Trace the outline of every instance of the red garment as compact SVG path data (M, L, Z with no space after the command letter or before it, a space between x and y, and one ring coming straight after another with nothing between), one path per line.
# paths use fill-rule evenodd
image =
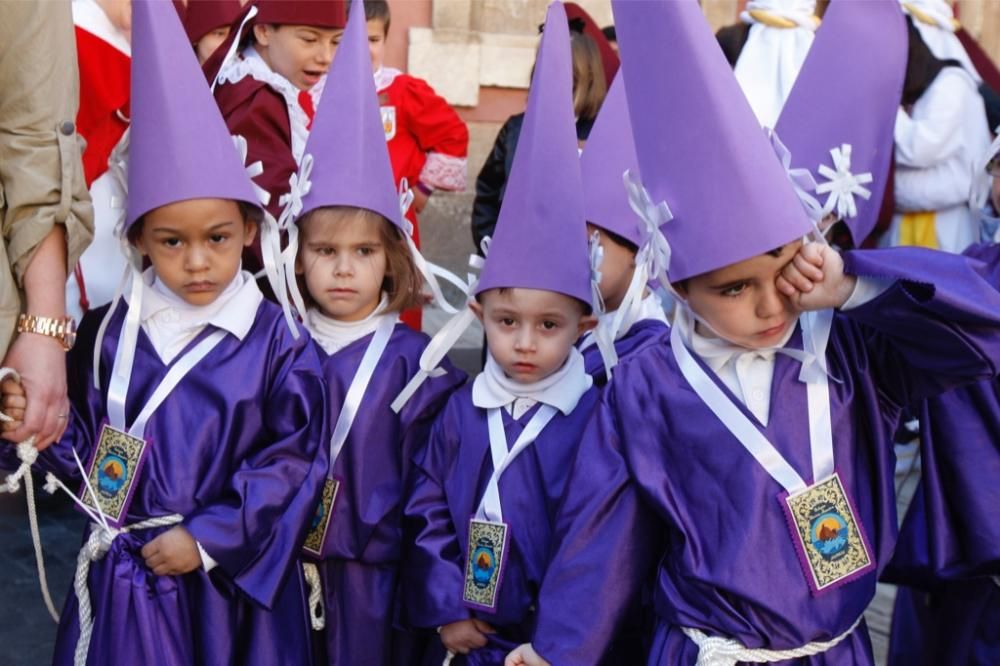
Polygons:
M130 90L130 57L101 37L77 25L75 29L80 80L80 102L76 122L79 134L85 139L87 144L83 156L84 174L87 187L107 170L107 162L112 150L128 127Z
M384 78L391 78L387 85L384 81L378 91L383 123L396 187L405 177L412 188L420 182L434 189L460 191L465 189L465 174L469 135L466 125L446 101L441 97L423 80L391 70L383 70ZM421 330L421 309L412 309L403 313L402 321L416 330ZM419 228L416 214L411 206L406 218L413 224L413 238L419 248Z

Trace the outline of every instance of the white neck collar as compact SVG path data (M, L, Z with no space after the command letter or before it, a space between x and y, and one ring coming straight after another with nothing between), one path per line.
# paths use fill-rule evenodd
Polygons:
M332 355L355 341L373 333L386 317L398 318L398 313L385 311L388 304L388 296L383 293L380 301L375 310L362 320L351 322L344 322L329 317L320 312L318 308L312 308L307 311L305 321L306 325L313 337L328 355Z
M483 372L478 375L473 383L472 396L473 404L477 407L487 409L504 407L519 399L526 399L550 405L566 415L571 413L583 395L594 383L592 377L586 373L583 356L576 348L572 348L567 359L559 370L536 382L528 384L517 382L506 376L491 354L487 353L487 359Z

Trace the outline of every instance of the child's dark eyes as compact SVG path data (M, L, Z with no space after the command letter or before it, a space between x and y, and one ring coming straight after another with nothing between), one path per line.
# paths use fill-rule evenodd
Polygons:
M160 241L165 246L169 248L175 248L180 246L181 241L177 238L167 238Z
M301 40L307 44L313 44L317 42L318 41L316 38L312 37L300 37Z
M747 283L741 283L734 285L730 286L724 289L720 292L722 296L729 297L735 297L741 295L748 287Z
M360 256L366 257L371 256L374 252L374 248L370 247L360 247L357 251Z
M228 239L228 235L222 234L214 234L210 237L210 241L215 244L221 243Z
M556 322L550 320L546 320L542 322L542 327L546 330L555 330L560 325Z
M321 256L327 257L333 255L334 251L332 247L326 246L321 246L316 248L315 247L315 252Z
M513 318L508 317L504 317L499 320L502 325L508 327L513 326L515 322Z

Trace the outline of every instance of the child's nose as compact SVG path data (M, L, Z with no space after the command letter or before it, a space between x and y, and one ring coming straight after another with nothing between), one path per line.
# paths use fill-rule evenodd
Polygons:
M515 335L514 345L516 351L523 352L534 351L535 343L534 334L530 327L525 326L520 328Z
M773 283L764 287L760 297L756 304L756 310L755 314L762 319L766 319L783 313L786 309L787 299L777 288Z
M187 270L194 271L203 270L208 267L208 253L202 248L194 244L185 255L185 266Z

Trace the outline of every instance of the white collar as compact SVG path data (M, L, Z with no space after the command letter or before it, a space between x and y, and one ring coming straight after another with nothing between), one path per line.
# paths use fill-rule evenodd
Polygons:
M352 322L344 322L326 316L317 308L310 308L306 314L305 323L312 336L328 355L332 355L355 341L373 333L384 319L389 318L398 319L398 312L385 312L388 302L388 296L383 293L379 304L368 316L361 320Z
M506 376L491 354L487 353L486 364L483 371L474 380L472 391L472 401L475 406L483 409L500 408L508 405L519 399L525 399L550 405L566 415L571 413L581 398L592 386L593 378L586 373L583 355L575 348L571 348L568 358L560 369L539 381L528 384L517 382Z
M202 306L191 305L171 291L157 278L153 268L147 268L142 277L144 287L140 317L144 326L152 322L180 330L196 329L209 325L225 330L241 340L245 338L256 319L257 311L263 297L252 275L248 272L240 271L213 303ZM125 297L126 303L128 295L126 291Z
M394 68L382 66L378 70L374 72L374 79L376 91L380 92L389 86L402 72L399 70Z
M231 59L224 65L217 78L219 82L234 84L249 76L255 80L265 83L281 95L285 101L289 116L291 131L291 150L296 163L300 163L309 134L309 119L299 102L300 90L286 78L273 70L256 50L253 44L249 44L241 53L240 57Z

